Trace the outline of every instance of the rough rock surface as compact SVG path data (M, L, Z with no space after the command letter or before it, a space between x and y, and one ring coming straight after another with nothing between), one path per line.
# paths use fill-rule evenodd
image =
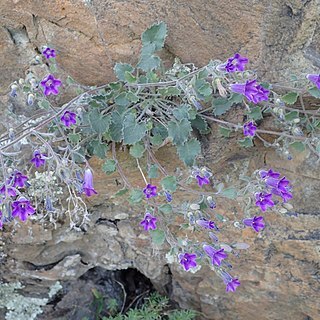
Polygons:
M0 5L0 69L1 93L7 90L6 86L15 79L23 75L30 61L36 56L43 45L53 46L58 52L58 65L82 84L101 84L113 78L113 67L115 62L137 62L137 57L140 47L140 34L153 22L163 20L168 24L169 33L165 49L167 59L177 55L184 62L192 62L199 66L206 64L211 58L224 60L235 52L239 52L248 56L252 62L252 66L268 79L276 81L293 73L309 72L320 66L320 30L319 23L320 5L319 0L249 0L226 1L188 0L165 0L161 1L131 0L120 1L80 0L57 0L53 1L31 0L1 0Z
M318 304L320 235L319 231L320 183L319 166L312 155L294 155L294 161L285 161L273 152L262 147L248 151L239 148L233 139L227 140L218 139L214 126L212 135L203 139L203 163L207 164L218 178L229 173L231 181L242 171L250 171L265 166L280 170L293 181L295 198L293 202L295 215L267 213L268 228L258 236L252 231L231 228L224 233L225 239L241 239L251 245L251 249L232 261L234 268L233 274L239 275L242 285L236 294L226 294L224 286L211 270L204 268L195 274L186 273L176 264L168 265L165 257L166 249L151 248L149 235L138 228L142 213L109 197L119 188L116 176L106 176L99 168L99 160L91 160L95 171L95 182L99 195L88 202L92 215L88 228L82 232L69 231L67 222L56 229L47 228L28 222L11 235L9 228L3 233L0 275L4 281L22 281L33 295L40 296L47 293L48 289L56 280L67 281L77 279L94 267L116 270L135 268L152 280L157 289L168 292L183 307L192 307L202 311L206 319L258 319L270 319L317 320L320 316ZM49 1L27 0L1 0L0 5L0 93L8 92L6 85L23 75L30 62L39 52L41 45L47 44L57 49L59 66L83 84L99 84L113 79L112 67L116 61L136 63L140 45L140 33L156 20L165 20L169 27L169 34L163 55L167 61L178 55L184 62L192 61L198 65L206 64L212 57L224 59L237 51L247 55L261 74L274 81L291 73L308 72L320 66L319 0L225 1L190 0L158 1L97 1L63 0ZM125 171L135 185L143 186L143 182L123 151L122 157ZM170 171L179 166L174 152L160 151L157 156ZM234 203L226 202L218 205L217 211L233 221L237 219Z

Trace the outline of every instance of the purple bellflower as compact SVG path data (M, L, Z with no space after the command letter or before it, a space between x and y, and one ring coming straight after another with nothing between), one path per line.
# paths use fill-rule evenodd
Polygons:
M202 177L199 175L197 175L196 178L198 182L198 184L201 188L204 185L211 183L210 182L209 178L205 176L203 177Z
M31 206L30 201L23 197L20 197L20 198L12 203L12 216L14 217L18 216L22 222L26 221L27 217L35 213L35 209Z
M272 194L266 194L259 192L261 193L256 193L255 198L256 196L256 205L260 207L262 211L267 211L265 210L269 207L273 207L274 206L274 202L272 200Z
M274 178L278 178L280 177L280 173L276 172L275 172L271 169L270 169L267 171L263 170L259 171L259 174L262 179L269 178L269 177Z
M196 223L203 228L208 229L218 229L213 221L204 219L199 219L201 220L196 220Z
M73 124L76 124L76 113L74 113L69 111L65 111L61 118L60 118L62 122L63 122L65 126L69 127Z
M147 184L145 188L143 189L143 193L144 193L147 199L149 199L149 198L157 196L157 186L151 185L152 184Z
M167 202L171 202L173 198L172 199L172 194L168 193L170 192L165 191L165 195L166 199Z
M0 194L6 195L4 194L8 193L6 194L11 197L15 197L17 195L16 190L16 189L10 186L8 186L4 184L0 189Z
M83 188L83 192L89 197L97 193L93 186L93 176L92 172L88 167L85 171L84 176Z
M290 182L284 177L280 179L277 179L275 178L270 177L265 179L266 184L269 188L276 189L277 189L284 192L287 191L287 186L288 186Z
M40 83L44 89L44 93L47 97L48 96L51 94L56 95L59 93L58 88L63 83L58 79L54 78L54 76L50 74L48 76L43 79Z
M190 268L193 268L197 266L197 262L195 261L197 257L197 255L195 254L184 253L179 255L180 263L184 268L187 272Z
M307 77L307 79L315 84L320 91L320 74L308 74Z
M269 90L265 89L261 85L257 84L256 80L247 80L246 83L242 84L232 84L230 87L233 92L239 93L246 96L247 99L255 104L256 104L263 100L268 100Z
M271 190L272 193L281 197L282 197L283 201L286 202L291 199L293 198L292 194L288 189L287 187L285 190L283 190L274 188L274 189Z
M32 157L31 161L35 166L37 168L45 164L45 155L43 154L41 154L39 150L35 150L33 154L33 159Z
M145 215L144 219L140 222L140 225L142 225L146 231L150 230L154 230L158 227L156 225L157 219L157 218L153 216L149 213L147 212Z
M212 246L206 245L205 246L204 244L203 249L206 253L211 259L212 263L212 265L216 265L219 266L221 265L221 261L225 259L228 256L225 252L224 254L224 249L215 250Z
M240 286L240 282L237 278L233 278L228 282L226 284L226 292L235 292L237 287Z
M264 229L265 225L264 222L264 218L261 216L255 216L252 218L244 219L243 222L246 226L252 227L256 232L260 232L259 231Z
M55 50L48 47L41 53L45 56L46 59L55 58L56 56Z
M18 187L22 188L26 185L27 185L26 181L28 180L28 177L24 175L19 171L16 170L11 178L13 181L13 187Z
M252 137L254 136L257 129L257 128L251 120L249 123L244 124L243 128L243 132L245 136L252 136Z
M248 63L248 58L244 57L243 57L238 53L236 53L233 57L229 58L225 67L226 71L230 73L237 71L244 71L245 67L246 66L244 65Z

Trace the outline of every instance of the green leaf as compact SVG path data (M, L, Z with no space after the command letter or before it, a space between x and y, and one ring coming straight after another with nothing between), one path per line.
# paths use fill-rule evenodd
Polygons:
M135 94L133 92L129 91L130 92L127 92L126 96L127 100L129 100L131 102L135 103L139 101L139 97Z
M210 129L206 120L202 117L198 115L197 115L195 119L190 121L193 128L195 128L202 134L206 134L210 133Z
M220 195L230 199L235 199L237 196L237 191L234 187L230 187L226 189L225 189L220 192Z
M49 68L51 73L55 73L57 71L57 67L55 63L51 63L53 64L50 64Z
M164 46L164 42L167 34L167 27L165 23L163 22L159 22L161 23L155 24L150 27L145 31L143 33L141 37L142 43L143 46L150 45L150 44L154 45L156 51L160 49Z
M134 144L140 141L145 136L146 132L146 124L144 123L139 123L139 125L136 121L136 118L134 114L130 113L131 114L126 115L123 123L124 128L123 131L123 137L124 144Z
M230 132L231 134L232 130L228 128L219 126L219 133L224 137L229 138L230 136Z
M135 158L140 158L142 157L145 150L145 148L144 144L143 144L139 142L130 147L130 155L131 155Z
M174 144L176 145L180 145L184 143L188 138L192 130L191 124L190 123L187 119L183 119L179 121L169 121L168 124L168 134L170 138L172 138Z
M156 134L156 135L150 137L150 141L152 145L160 145L162 144L164 140L160 134Z
M161 66L160 65L161 61L159 57L154 55L141 55L141 57L137 65L139 68L146 72L157 69Z
M111 197L113 198L123 196L125 194L130 190L126 188L122 188L124 189L121 189L116 193Z
M300 152L302 152L305 150L305 146L304 143L303 143L299 141L294 141L296 142L291 143L289 146L296 150Z
M164 204L160 206L159 209L160 211L166 214L171 213L173 210L171 205L169 204Z
M49 109L50 107L50 103L46 100L41 100L37 102L39 103L38 104L39 108L45 109Z
M74 144L78 144L79 143L81 139L81 135L79 134L77 134L69 133L68 136L69 141Z
M110 174L114 172L115 172L116 168L116 164L115 160L109 159L102 165L102 169L106 174Z
M159 246L163 244L165 240L165 234L163 230L155 229L157 230L151 230L149 231L151 235L152 241L154 244Z
M154 178L158 178L159 174L158 173L158 166L156 164L152 164L149 169L148 172L148 177L152 179Z
M128 71L125 71L125 75L124 76L127 83L135 83L137 82L137 78L134 76L133 75L133 74Z
M195 88L197 92L201 95L205 97L210 96L212 93L212 88L210 84L208 82L203 79L197 79L195 82Z
M314 87L308 90L308 91L312 96L316 98L320 98L320 90L316 87Z
M127 107L130 103L129 98L128 100L126 92L124 92L120 93L116 98L115 96L115 102L118 106Z
M171 191L171 192L175 192L177 188L177 181L175 176L168 176L163 179L162 178L161 184L164 190Z
M233 103L227 99L225 98L217 98L212 100L212 105L214 108L214 115L219 116L225 113L232 107Z
M122 84L118 82L112 82L108 85L112 90L117 91L118 91L122 88Z
M298 93L294 92L290 92L281 97L281 100L287 104L291 105L295 103L296 103L298 97Z
M98 156L99 158L104 159L106 156L106 152L107 152L109 148L107 144L106 143L102 143L98 140L93 140L90 144L93 148L93 154Z
M69 85L75 84L76 83L74 79L72 77L68 76L66 80L66 83Z
M112 113L110 127L110 135L113 141L118 142L120 142L123 138L123 115L119 115L121 114L117 111L113 111Z
M194 138L190 139L192 140L189 140L183 145L178 146L177 149L180 159L188 166L192 166L194 163L195 159L197 156L201 151L201 147L199 141Z
M183 105L182 105L178 108L174 108L172 111L173 114L176 119L179 120L188 119L189 117L189 105L185 104Z
M89 112L89 120L92 130L98 133L98 134L102 134L107 131L108 131L111 119L110 115L104 116L96 109L94 109Z
M251 111L246 113L249 118L254 120L258 120L263 119L262 112L261 113L261 109L258 105L257 107L254 107L250 110Z
M144 196L144 193L140 190L142 189L133 189L132 191L131 189L129 200L132 203L137 203L141 202Z
M242 147L246 147L246 148L254 146L253 145L253 143L251 138L247 137L246 137L243 139L238 141L238 142Z
M163 96L165 97L170 96L179 96L181 94L181 90L176 87L165 87L167 88L162 88L158 89L158 93Z
M299 118L299 112L297 111L292 111L285 114L285 120L288 121L292 121L297 118Z
M118 79L122 81L127 81L125 75L126 71L127 72L130 74L134 69L130 64L124 63L116 63L115 68L114 66L114 71Z

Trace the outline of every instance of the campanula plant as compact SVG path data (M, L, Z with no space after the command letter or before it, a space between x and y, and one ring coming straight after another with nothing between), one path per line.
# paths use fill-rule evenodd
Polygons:
M248 176L239 175L239 182L228 185L228 179L217 178L208 167L201 164L201 144L198 136L211 134L211 126L218 124L220 139L236 138L242 148L254 147L256 141L261 141L265 146L274 148L285 159L292 159L291 149L302 151L307 149L320 160L319 117L317 111L307 109L303 102L304 95L320 98L320 74L302 75L285 95L280 84L267 84L249 69L250 60L240 53L231 53L231 57L223 61L213 60L203 67L199 68L189 63L185 64L176 59L170 69L164 70L161 60L157 54L164 46L167 30L166 24L161 22L151 26L142 35L141 55L135 66L125 63L117 63L114 68L117 81L99 86L88 87L78 84L70 77L64 79L59 73L55 48L44 47L39 63L49 67L46 75L38 75L28 71L26 78L14 82L10 87L10 99L24 98L27 107L37 108L36 116L24 121L17 117L15 124L0 135L0 159L2 166L0 189L0 227L4 228L13 220L24 223L28 220L54 223L59 218L68 219L71 229L79 230L85 227L90 216L86 204L86 198L99 196L99 188L95 189L95 173L88 162L91 157L97 157L103 160L102 170L108 175L117 172L121 179L122 188L114 197L123 197L123 201L129 201L138 218L133 217L132 222L144 233L150 235L150 239L156 247L167 243L170 247L170 263L175 261L181 270L187 272L198 272L202 265L211 268L221 279L227 292L235 292L240 285L239 278L230 274L232 267L228 259L249 246L237 240L227 243L223 241L225 226L228 222L240 229L251 228L254 234L264 232L268 220L267 211L281 208L294 197L294 183L272 168L257 168ZM156 156L156 151L168 144L172 145L177 156L187 169L170 172ZM117 155L117 150L121 147L127 148L142 181L131 182ZM243 208L237 221L230 221L216 211L226 201L233 202ZM78 94L65 104L57 106L56 99L69 88L76 88ZM228 116L236 106L243 111L243 122L236 123L228 120ZM273 117L275 128L267 129L262 125L264 117ZM175 233L172 224L179 224L185 235L183 239ZM201 233L201 241L193 241L196 233ZM298 110L294 105L298 99L302 107ZM22 147L26 144L30 147L28 152ZM240 270L232 271L241 274Z

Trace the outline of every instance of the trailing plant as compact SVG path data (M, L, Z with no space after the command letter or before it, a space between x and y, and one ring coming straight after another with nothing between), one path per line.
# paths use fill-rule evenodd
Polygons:
M252 148L259 139L267 147L273 148L288 160L292 159L292 148L300 152L307 150L320 159L319 129L320 123L318 106L307 108L304 101L305 97L320 98L320 75L312 74L287 80L289 85L272 84L259 81L255 72L246 69L249 60L237 53L226 61L212 60L205 67L197 68L193 63L183 63L177 58L171 68L166 69L157 53L164 47L167 30L166 24L162 22L151 26L141 35L142 46L139 60L136 66L125 63L117 63L114 68L118 81L98 86L88 87L78 84L69 76L64 83L57 77L59 69L56 60L56 50L46 46L42 52L43 57L37 57L33 63L48 65L50 73L41 79L30 71L25 78L12 83L10 95L13 100L25 100L26 108L33 109L31 117L9 113L10 122L4 123L7 130L0 136L0 158L2 170L1 201L1 224L25 222L28 218L46 223L68 218L71 228L80 231L87 223L89 216L83 196L91 197L97 194L93 184L93 171L88 160L94 156L105 160L101 169L107 174L113 174L116 170L122 179L122 188L114 196L128 201L141 215L141 228L150 233L153 245L160 246L166 242L171 246L167 258L169 262L178 262L185 271L195 272L204 264L208 264L226 284L226 291L235 291L241 282L229 273L231 268L228 257L248 248L247 244L238 241L226 242L222 240L224 227L230 223L239 229L250 228L259 233L265 228L264 212L270 208L283 212L293 209L288 202L292 197L292 186L287 178L269 168L259 168L247 175L241 174L237 184L227 185L229 179L218 180L207 166L201 164L201 144L198 137L211 134L211 126L216 122L219 126L219 139L238 138L239 145L245 148ZM141 184L135 184L128 178L117 156L120 146L127 147L141 175ZM178 156L188 169L169 172L156 156L167 145L172 145ZM215 211L225 200L232 201L241 208L233 222ZM76 88L78 94L63 106L57 106L52 97L70 88ZM237 123L227 120L234 110L241 110L244 121ZM194 239L195 232L202 232L206 239L201 242ZM185 237L178 236L173 228L178 222ZM264 129L265 120L272 118L273 129Z

